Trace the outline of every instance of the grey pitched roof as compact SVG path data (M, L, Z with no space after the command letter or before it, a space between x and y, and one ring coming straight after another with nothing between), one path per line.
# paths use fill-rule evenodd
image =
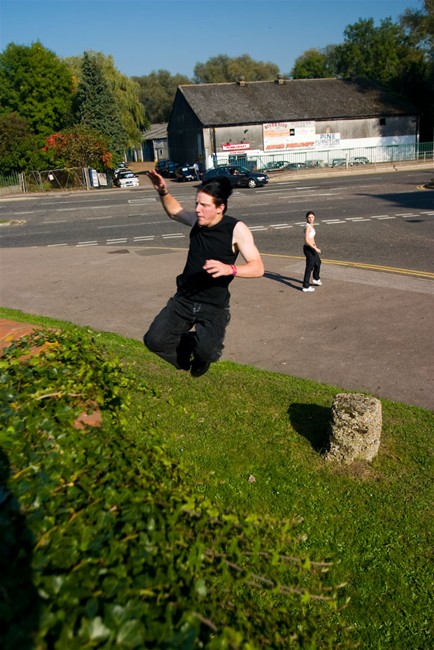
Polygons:
M143 133L145 140L150 140L167 138L167 123L157 123L155 124L151 124L149 129Z
M218 126L239 124L302 120L352 118L406 114L414 114L418 112L408 101L391 93L372 83L364 81L354 81L330 78L331 79L310 79L252 82L207 84L185 85L178 86L178 92L182 93L203 126Z

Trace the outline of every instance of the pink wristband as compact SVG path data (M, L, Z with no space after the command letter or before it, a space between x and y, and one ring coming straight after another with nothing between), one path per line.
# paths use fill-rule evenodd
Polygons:
M231 265L232 272L233 276L236 276L238 271L236 265Z

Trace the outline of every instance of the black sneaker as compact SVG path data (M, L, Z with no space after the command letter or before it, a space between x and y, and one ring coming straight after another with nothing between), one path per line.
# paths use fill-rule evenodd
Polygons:
M199 377L206 373L209 369L211 364L211 362L203 362L195 358L192 363L190 372L193 377Z

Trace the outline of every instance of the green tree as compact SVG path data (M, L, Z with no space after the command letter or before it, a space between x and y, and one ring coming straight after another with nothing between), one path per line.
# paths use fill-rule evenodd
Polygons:
M239 57L231 58L226 55L221 55L211 58L205 63L197 63L194 69L194 83L213 83L232 82L238 79L242 76L248 81L253 81L270 80L275 79L279 72L278 66L270 62L255 61L249 55L245 54Z
M434 34L433 21L433 0L424 0L424 10L406 12L395 25L390 18L384 19L376 29L372 19L362 20L344 29L345 40L343 44L335 46L330 61L336 73L344 77L356 76L372 79L392 90L404 95L419 109L421 116L421 139L432 139L433 128L434 98L433 53Z
M13 171L22 171L26 166L27 158L26 154L28 149L32 149L30 142L34 137L26 120L15 112L0 114L0 168L3 173L9 173Z
M406 88L414 103L419 107L421 114L420 136L422 141L432 141L434 137L434 0L424 0L423 9L419 10L407 9L401 17L400 22L415 53L412 61L408 63L406 71L401 80L402 86Z
M127 139L127 145L131 147L140 145L142 137L142 131L148 128L149 124L144 111L144 107L140 99L140 88L138 84L135 80L124 75L115 67L113 57L97 52L90 53L99 64L102 70L107 83L114 95L117 101L117 105L120 112L122 123ZM64 60L69 65L77 86L80 82L82 70L83 57L70 57Z
M396 24L389 18L382 20L379 27L375 28L373 18L359 20L355 25L347 26L344 32L345 40L343 44L336 46L334 53L337 68L336 72L345 78L354 76L374 79L382 83L388 84L399 76L406 62L411 55L411 46L408 42L404 30L400 25Z
M163 123L168 121L178 85L192 83L189 78L180 74L172 75L166 70L159 70L153 71L148 76L133 77L133 80L138 84L140 101L144 107L146 115L150 123Z
M55 130L65 127L70 119L70 113L72 98L72 77L68 66L63 62L52 52L44 47L39 41L29 46L18 45L10 43L0 55L0 114L15 112L26 119L34 134L47 135Z
M295 79L300 79L307 78L311 79L318 78L326 78L334 75L333 67L330 62L329 54L326 51L313 48L305 51L302 55L297 58L289 76Z
M0 114L0 168L2 172L7 174L16 171L27 171L40 169L44 169L46 165L46 157L42 149L44 140L43 136L33 134L26 120L15 112Z
M81 75L74 102L74 118L76 123L91 128L105 138L111 151L118 157L122 156L128 144L128 135L122 121L121 111L116 97L106 78L102 65L95 55L85 51L82 62Z

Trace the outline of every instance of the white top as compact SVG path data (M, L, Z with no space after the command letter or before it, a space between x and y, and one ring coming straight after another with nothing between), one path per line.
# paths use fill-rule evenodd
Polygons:
M309 235L311 238L315 238L316 234L316 232L313 226L307 223L305 225L305 229L309 228L311 229L311 233L310 231Z

